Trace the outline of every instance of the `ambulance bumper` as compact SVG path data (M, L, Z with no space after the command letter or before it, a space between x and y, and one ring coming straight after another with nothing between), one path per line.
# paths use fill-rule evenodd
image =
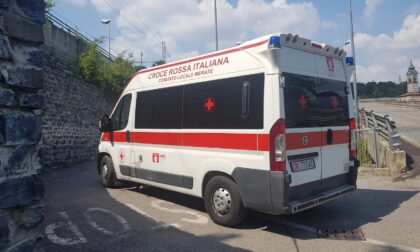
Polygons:
M294 214L308 209L319 205L340 197L356 190L356 186L350 185L345 185L337 188L331 189L327 191L305 198L289 202L289 213Z

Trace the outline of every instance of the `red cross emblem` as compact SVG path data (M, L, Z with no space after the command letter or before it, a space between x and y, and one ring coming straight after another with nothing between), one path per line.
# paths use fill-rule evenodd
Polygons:
M120 156L120 161L124 161L124 153L121 149L120 153L119 158Z
M333 109L337 109L339 104L337 99L334 95L334 97L332 97L332 105Z
M306 109L307 101L305 95L301 94L300 96L299 103L301 108Z
M208 112L212 112L214 111L215 103L214 99L212 97L208 97L205 102L204 105L205 111Z

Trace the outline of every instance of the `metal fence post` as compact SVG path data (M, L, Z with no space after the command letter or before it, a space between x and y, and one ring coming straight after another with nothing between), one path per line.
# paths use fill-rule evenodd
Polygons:
M377 134L377 121L374 113L372 111L371 116L373 123L374 136L375 152L376 164L376 168L379 168L379 158L378 149Z

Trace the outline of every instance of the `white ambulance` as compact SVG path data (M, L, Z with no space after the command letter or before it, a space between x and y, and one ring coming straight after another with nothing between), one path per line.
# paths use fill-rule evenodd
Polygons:
M274 34L250 41L232 48L139 71L128 84L109 118L106 114L100 122L100 129L103 133L99 144L98 167L104 187L113 187L118 179L162 188L203 198L207 212L213 221L221 225L232 226L243 220L248 209L275 214L293 214L329 201L355 190L358 164L355 156L353 99L349 82L353 61L342 49L322 44L291 34Z

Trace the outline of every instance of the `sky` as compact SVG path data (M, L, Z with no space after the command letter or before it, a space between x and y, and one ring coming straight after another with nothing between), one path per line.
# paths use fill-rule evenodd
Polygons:
M111 52L116 55L123 52L132 53L139 63L142 54L146 66L162 58L161 41L165 41L167 52L167 62L173 61L215 51L214 0L55 0L56 4L51 13L90 38L105 37L102 47L108 49L108 26L101 23L101 19L111 19ZM320 43L324 43L337 47L342 47L351 55L351 47L345 44L350 38L349 0L217 0L219 49L223 49L235 46L236 42L243 42L265 35L278 32L296 34ZM400 74L403 82L410 60L420 69L420 0L353 0L353 16L356 54L357 74L358 81L364 82L373 81L398 81Z

